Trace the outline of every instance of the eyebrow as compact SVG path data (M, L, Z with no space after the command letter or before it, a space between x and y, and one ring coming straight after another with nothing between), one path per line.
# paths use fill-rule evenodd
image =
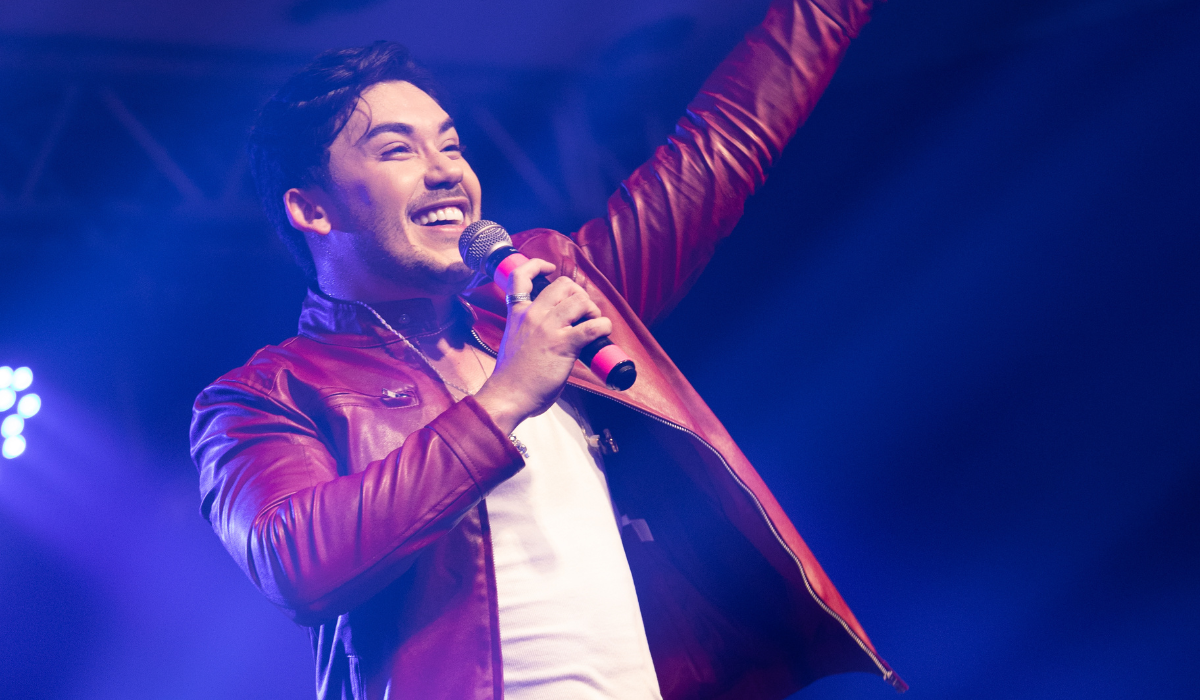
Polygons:
M380 134L389 132L404 135L412 135L415 130L413 126L400 122L387 122L378 125L369 130L359 141L359 143L364 143ZM448 118L439 125L438 133L441 134L456 127L452 118Z

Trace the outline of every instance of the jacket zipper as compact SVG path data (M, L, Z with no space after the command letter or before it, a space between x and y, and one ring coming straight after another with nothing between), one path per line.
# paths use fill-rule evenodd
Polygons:
M719 451L693 431L687 428L628 403L580 385L573 385L578 389L615 402L662 424L680 431L690 436L709 449L719 460L733 479L751 499L779 545L786 551L798 568L807 591L823 610L840 624L846 632L868 656L881 672L884 680L894 685L895 673L864 643L843 618L834 611L816 594L798 557L782 538L757 497L732 469ZM473 327L471 333L476 342L486 351L494 357L498 356L480 337Z

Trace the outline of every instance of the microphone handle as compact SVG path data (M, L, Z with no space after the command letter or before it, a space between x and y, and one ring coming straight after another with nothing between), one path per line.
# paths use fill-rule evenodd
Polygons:
M636 380L637 375L635 363L617 346L605 336L592 340L581 349L579 359L586 365L611 389L623 391L631 387ZM494 279L502 263L513 256L519 256L520 261L512 261L499 273L506 278L508 270L528 259L513 247L507 246L490 254L485 263L485 272ZM530 298L536 298L551 282L543 275L539 275L532 279L533 288Z

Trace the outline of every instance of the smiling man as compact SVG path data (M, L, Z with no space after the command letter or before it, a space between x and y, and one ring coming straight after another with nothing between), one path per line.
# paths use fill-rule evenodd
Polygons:
M197 399L191 436L206 519L256 586L312 634L319 698L580 698L585 699L782 698L822 676L852 670L875 672L902 689L758 475L646 329L683 296L826 85L851 38L866 20L869 3L850 0L775 0L765 20L712 74L669 140L610 199L607 214L568 236L540 229L513 237L529 260L512 271L505 290L490 282L476 287L456 248L463 227L481 217L481 188L429 81L397 44L382 43L324 54L289 81L264 108L251 139L252 164L266 210L311 282L296 337L264 350L208 387ZM611 391L576 360L583 345L609 335L638 363L639 380L628 392ZM540 273L553 280L535 300L523 299Z
M431 96L411 82L392 79L375 83L362 91L329 149L327 172L318 187L290 188L282 197L292 226L308 236L322 290L345 299L397 299L427 296L431 290L444 299L461 292L471 275L458 254L457 239L466 223L479 218L480 184L463 155L454 123ZM380 44L373 52L389 55L400 49ZM391 57L403 66L402 54Z

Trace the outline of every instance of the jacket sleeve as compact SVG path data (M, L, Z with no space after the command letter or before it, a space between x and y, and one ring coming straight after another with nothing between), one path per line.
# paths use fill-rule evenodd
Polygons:
M659 147L649 161L638 168L608 200L608 216L589 221L573 236L586 255L605 274L647 326L663 318L685 294L709 260L718 241L729 234L741 216L746 198L765 181L765 173L823 93L848 45L867 20L871 0L775 0L762 24L752 30L706 81L666 145Z
M320 438L316 424L284 400L256 387L225 378L206 389L196 400L191 431L192 455L200 472L202 511L231 555L268 598L302 624L314 624L349 610L382 590L405 571L420 551L446 533L495 486L524 466L520 454L470 396L407 437L402 446L356 473L339 475L336 462Z

